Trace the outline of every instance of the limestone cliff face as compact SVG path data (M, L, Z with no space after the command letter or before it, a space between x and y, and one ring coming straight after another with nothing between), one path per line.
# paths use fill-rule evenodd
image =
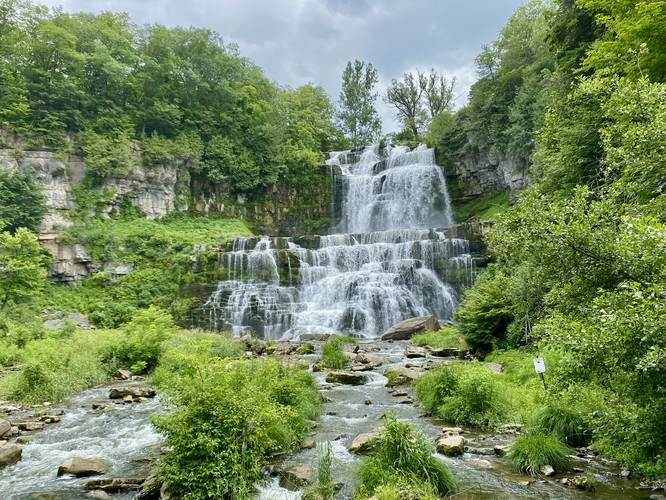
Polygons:
M454 201L462 202L490 194L505 191L516 191L526 186L528 182L525 165L523 161L506 157L491 147L485 147L466 154L459 160L454 162L450 167L445 169L447 177L452 181Z

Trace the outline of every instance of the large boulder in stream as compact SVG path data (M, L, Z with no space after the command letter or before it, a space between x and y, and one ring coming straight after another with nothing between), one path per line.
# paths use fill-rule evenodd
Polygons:
M386 387L393 387L410 384L420 376L422 375L422 372L416 370L405 366L400 367L389 368L384 371L384 374L387 378Z
M394 325L384 332L380 339L384 340L407 340L416 334L431 331L439 330L440 326L438 321L435 316L432 315L428 316L417 317L406 320Z
M96 459L91 459L74 457L66 460L60 465L57 472L57 476L59 477L63 475L72 475L78 477L83 477L87 476L100 475L108 472L109 468L106 464L101 461Z
M438 452L448 456L459 456L464 453L464 449L465 441L463 437L459 435L443 435L438 438L436 442L436 448Z
M358 434L348 446L348 451L357 454L363 454L372 451L377 447L381 440L382 430L378 430L371 432Z
M346 371L333 371L326 374L326 378L325 379L327 383L337 383L351 385L361 385L367 383L367 378L364 374L356 372Z
M22 451L21 447L14 444L5 444L0 447L0 467L12 465L19 461L22 455Z
M153 388L147 387L130 386L128 387L113 388L110 390L109 397L111 399L123 399L127 397L133 398L152 398L156 396L156 392Z
M280 478L279 483L281 487L291 490L297 490L309 485L312 481L313 475L313 471L310 466L301 464L288 466L279 470L279 474Z
M2 419L0 419L0 438L1 438L10 432L12 427L10 422L6 420Z

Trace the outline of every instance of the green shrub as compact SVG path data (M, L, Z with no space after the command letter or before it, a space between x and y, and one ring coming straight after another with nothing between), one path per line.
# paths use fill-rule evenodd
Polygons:
M325 367L331 369L343 369L347 367L351 361L349 356L343 350L344 345L356 342L353 338L346 336L338 336L336 335L325 341L322 347L322 353L320 359L321 364Z
M489 351L506 339L507 329L513 318L512 304L508 278L499 272L488 270L479 277L474 287L465 290L462 301L455 314L460 332L473 350L484 353Z
M583 416L581 413L570 407L551 399L547 404L539 408L533 415L530 423L530 427L543 434L550 434L555 436L563 442L571 446L581 446L586 444L589 440L590 434Z
M530 432L518 438L512 444L509 456L515 468L520 471L528 473L532 475L539 475L542 467L546 465L552 466L556 472L565 472L569 467L568 448L561 442L557 436L550 434L544 434L540 432Z
M423 406L434 414L452 423L463 425L482 427L491 427L502 423L509 414L509 402L505 395L503 385L498 377L486 368L476 364L467 364L463 365L445 365L435 368L418 379L416 383L416 397Z
M173 447L173 451L162 457L159 467L161 477L169 484L171 493L188 499L209 498L246 498L251 495L262 466L270 454L297 449L309 430L308 420L317 417L320 403L314 381L308 373L292 370L272 359L261 361L248 360L236 361L209 359L200 361L193 367L196 373L195 378L186 373L168 378L168 385L163 387L175 409L171 414L154 419L156 428L165 435L165 445Z
M135 313L130 322L122 327L122 340L107 354L107 360L115 362L137 373L149 371L156 366L162 351L162 344L176 332L176 328L169 314L153 306L145 310Z
M383 434L376 450L363 460L358 470L360 483L359 494L369 496L385 487L417 491L423 493L422 498L447 495L455 490L455 481L446 464L433 455L434 447L422 433L414 430L411 424L399 421L393 416L389 416L386 420ZM384 498L390 498L385 488Z
M31 174L15 173L0 167L0 232L7 231L13 234L20 226L37 233L46 210L44 197L41 186L37 183Z
M411 342L419 346L429 346L435 348L463 348L467 347L463 337L458 332L456 328L450 327L444 327L435 332L428 332L416 335L412 337Z

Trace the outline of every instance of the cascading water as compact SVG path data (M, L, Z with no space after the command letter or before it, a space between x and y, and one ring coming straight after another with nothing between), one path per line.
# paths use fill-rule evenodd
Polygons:
M341 174L342 196L341 216L335 234L320 237L238 239L219 261L226 276L204 306L210 326L216 329L232 329L237 336L249 329L266 338L297 338L306 333L345 333L360 337L375 337L394 324L411 317L432 314L441 319L450 319L456 302L454 284L466 284L472 280L472 261L467 240L450 238L446 229L452 222L450 204L443 173L435 163L433 150L421 146L412 151L405 147L380 148L374 145L357 154L349 151L332 153L327 163Z

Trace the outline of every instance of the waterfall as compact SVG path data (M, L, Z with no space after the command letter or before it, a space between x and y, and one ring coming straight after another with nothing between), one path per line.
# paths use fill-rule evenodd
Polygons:
M449 237L446 228L452 224L450 202L442 169L435 164L434 151L424 146L416 148L370 146L359 152L345 151L332 153L327 163L340 170L343 190L340 219L333 234L321 236L282 238L241 238L234 241L229 251L221 254L220 263L225 278L204 305L209 328L231 329L236 336L249 330L265 338L296 338L305 333L345 333L360 337L374 337L401 320L432 313L440 319L450 319L456 303L455 286L470 283L474 274L468 241Z

